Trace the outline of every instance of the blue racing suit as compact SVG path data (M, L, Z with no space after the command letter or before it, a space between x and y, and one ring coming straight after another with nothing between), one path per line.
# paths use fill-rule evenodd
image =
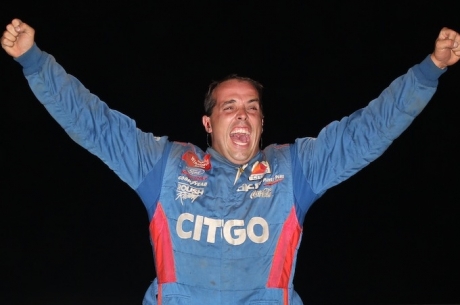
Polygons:
M110 108L96 96L92 94L75 78L67 73L52 57L34 45L29 51L17 59L35 95L73 140L101 159L125 182L138 193L148 212L157 278L146 292L143 304L303 304L293 288L293 278L297 253L301 238L303 221L309 208L325 191L351 176L382 154L424 108L435 92L439 76L445 71L436 67L428 57L396 80L367 106L340 120L331 123L321 130L316 138L299 138L293 144L271 145L261 151L246 165L234 165L210 147L205 152L193 144L172 142L166 137L158 137L138 129L134 120Z

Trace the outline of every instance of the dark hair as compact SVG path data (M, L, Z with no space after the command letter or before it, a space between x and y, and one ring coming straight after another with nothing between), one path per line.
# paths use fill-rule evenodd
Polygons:
M263 88L262 84L248 77L243 77L236 74L231 74L222 79L218 81L214 81L209 85L208 90L205 96L204 105L205 115L211 116L213 109L216 104L216 100L213 96L214 91L218 85L226 81L235 79L236 80L247 82L251 84L257 91L259 96L259 103L261 112L263 115L262 98L262 94Z

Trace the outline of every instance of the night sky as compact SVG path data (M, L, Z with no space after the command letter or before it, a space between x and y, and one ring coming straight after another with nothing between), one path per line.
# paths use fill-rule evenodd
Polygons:
M81 0L77 3L37 1L32 6L22 7L17 3L1 9L0 16L2 27L17 17L35 28L37 45L47 52L111 107L132 117L142 130L206 148L206 134L201 124L203 98L210 82L232 73L251 77L263 83L265 119L263 143L288 143L299 137L314 136L327 124L363 107L395 79L432 52L435 40L443 25L460 31L460 16L452 1L415 1L416 5L377 4L371 1L355 4L330 2L269 5L263 2L224 1L157 4L135 0L117 4L95 5ZM0 304L68 305L81 304L140 304L146 289L155 276L152 251L149 240L147 214L138 196L99 160L72 141L32 95L19 65L2 51L0 55L1 136L2 182L0 224ZM460 209L458 140L460 68L458 63L441 77L438 91L424 111L381 157L350 179L331 189L311 207L306 217L294 284L305 304L460 304Z

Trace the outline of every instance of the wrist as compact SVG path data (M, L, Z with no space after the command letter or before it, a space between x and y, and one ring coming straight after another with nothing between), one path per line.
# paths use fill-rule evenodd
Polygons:
M448 66L446 65L437 59L436 58L433 53L432 55L431 53L431 59L436 66L441 69L444 69Z

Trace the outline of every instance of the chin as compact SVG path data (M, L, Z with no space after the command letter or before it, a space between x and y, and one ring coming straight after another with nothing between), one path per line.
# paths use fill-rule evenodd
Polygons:
M243 154L236 154L233 156L233 160L238 161L239 164L244 164L250 161L255 154L256 153L247 153Z

